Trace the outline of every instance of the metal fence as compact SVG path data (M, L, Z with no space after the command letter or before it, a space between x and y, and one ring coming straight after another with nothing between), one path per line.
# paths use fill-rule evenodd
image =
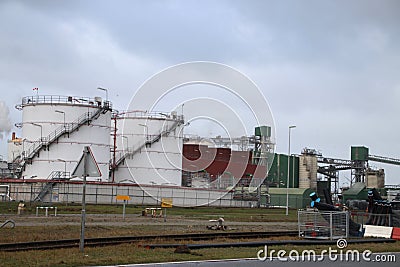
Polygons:
M321 212L315 211L298 211L298 228L300 237L316 239L334 239L347 238L349 231L349 216L348 212L344 211L325 211Z
M259 200L234 199L234 192L206 190L199 190L181 187L169 187L143 186L119 184L88 183L86 187L86 203L95 204L117 204L116 195L125 195L130 196L129 204L140 205L160 205L162 198L173 198L173 206L181 206L185 207L198 206L231 207L256 207ZM36 200L39 195L42 195L41 201L48 203L80 203L82 199L82 183L57 182L54 186L49 188L45 195L41 193L49 183L21 183L9 184L9 195L11 199L16 201L23 200L26 202L32 202Z
M388 213L389 214L376 214L364 212L353 212L355 211L351 212L351 219L357 223L358 223L362 225L370 225L383 226L387 226L392 227L393 225L393 220L392 214Z

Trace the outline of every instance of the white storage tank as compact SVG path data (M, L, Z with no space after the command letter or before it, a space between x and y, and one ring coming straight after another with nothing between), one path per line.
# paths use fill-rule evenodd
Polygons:
M22 168L22 176L25 178L38 178L42 179L61 178L70 178L70 174L74 169L82 154L84 146L90 146L94 156L99 166L102 176L87 179L91 180L108 181L109 175L110 144L109 140L111 128L111 107L110 102L104 101L99 97L94 98L70 96L39 95L26 97L22 98L22 104L16 107L23 111L22 131L23 153L19 161Z
M128 181L138 184L176 186L181 186L181 180L183 136L182 130L183 124L183 116L178 116L175 112L169 113L153 112L151 113L139 111L130 111L121 113L115 117L117 126L116 137L116 142L117 146L115 156L112 154L112 162L113 170L111 176L114 182Z
M316 190L317 188L317 171L318 167L317 158L315 155L302 154L299 158L299 188L304 188L302 189L310 188Z

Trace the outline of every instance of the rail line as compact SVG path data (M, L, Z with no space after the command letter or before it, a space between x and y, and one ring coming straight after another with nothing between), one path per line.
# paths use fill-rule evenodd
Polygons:
M181 241L184 240L211 240L219 238L236 239L264 238L282 236L298 236L298 231L275 231L273 232L220 232L208 233L186 234L160 235L134 236L107 237L97 238L85 238L85 247L89 247L112 245L142 241L167 240ZM0 244L0 251L10 252L14 251L33 250L42 250L77 247L79 246L79 239L64 239L62 240L36 241L32 242L4 243Z
M316 245L336 245L337 240L315 240L305 239L303 240L270 240L250 242L228 243L222 243L200 244L188 244L183 246L187 247L189 249L220 248L241 247L258 247L266 245L272 246L293 245L299 246ZM347 240L348 245L349 244L378 243L393 243L397 241L393 239L379 238L370 238L368 239L351 239ZM141 246L151 249L160 248L177 248L183 244L146 244Z

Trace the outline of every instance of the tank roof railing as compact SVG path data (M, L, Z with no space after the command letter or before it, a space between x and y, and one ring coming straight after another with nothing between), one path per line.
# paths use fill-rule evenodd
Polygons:
M22 106L26 105L37 104L81 104L86 105L99 106L99 99L103 99L101 97L97 98L97 97L92 98L88 97L73 96L51 95L35 95L31 96L27 96L22 98ZM101 105L108 106L111 110L111 102L109 101L104 101L100 102L100 104Z
M149 118L165 119L182 120L182 116L177 114L176 112L169 112L153 111L133 110L130 110L126 111L120 111L114 115L120 118Z

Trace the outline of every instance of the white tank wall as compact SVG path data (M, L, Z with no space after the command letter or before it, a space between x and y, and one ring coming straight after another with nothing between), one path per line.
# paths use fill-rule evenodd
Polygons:
M125 162L121 163L116 170L114 176L115 182L126 180L131 180L138 184L181 185L182 154L183 140L182 129L183 125L181 124L167 135L164 135L159 141L152 144L151 147L143 148L131 157L125 159ZM117 120L118 137L117 140L117 160L125 153L123 149L129 147L129 151L134 151L139 148L145 143L147 134L150 140L155 136L160 134L163 130L170 129L177 120L162 118L130 117ZM148 125L146 127L141 125Z
M81 156L83 151L84 146L90 146L102 174L102 177L88 178L88 180L97 180L108 181L108 174L110 154L110 146L111 112L109 110L104 114L100 113L99 117L92 121L90 125L84 125L69 135L64 134L59 140L51 144L48 150L41 149L38 155L33 158L32 164L26 164L23 176L27 178L34 177L43 179L48 177L52 171L63 171L72 172ZM79 117L88 112L95 112L100 108L94 105L59 103L43 103L34 105L32 104L23 106L23 123L22 138L25 139L24 143L25 151L32 145L29 141L35 141L40 139L41 135L41 128L32 124L34 123L42 126L42 135L45 139L51 132L64 125L64 114L55 112L56 110L65 112L65 123L75 122Z

